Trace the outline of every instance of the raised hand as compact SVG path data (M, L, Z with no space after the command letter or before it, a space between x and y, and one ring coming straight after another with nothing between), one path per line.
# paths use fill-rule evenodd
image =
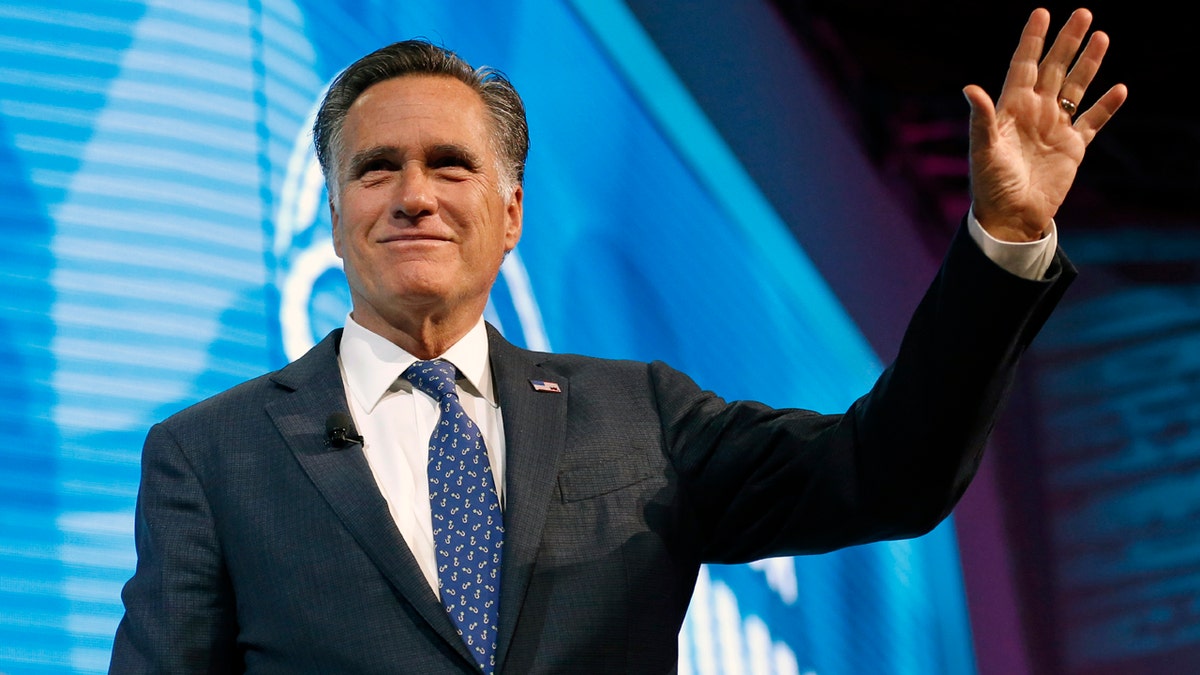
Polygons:
M970 171L974 214L985 230L998 239L1017 242L1038 240L1049 231L1051 222L1072 184L1087 146L1127 98L1127 89L1122 83L1112 87L1084 112L1076 114L1109 46L1109 38L1104 32L1095 31L1079 54L1092 20L1092 12L1080 8L1071 15L1042 59L1050 18L1048 11L1040 8L1031 13L1014 54L999 99L995 104L981 87L969 84L963 91L970 105Z

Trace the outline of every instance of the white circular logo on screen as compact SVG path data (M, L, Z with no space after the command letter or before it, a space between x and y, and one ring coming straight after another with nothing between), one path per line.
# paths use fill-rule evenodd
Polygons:
M343 325L350 310L350 297L341 261L334 252L327 192L312 142L311 130L316 111L315 106L294 142L274 217L272 250L276 285L279 296L279 319L284 351L289 362L302 355L331 331ZM527 271L518 253L515 249L504 260L496 283L504 292L492 292L484 317L516 344L540 351L550 350L538 306L534 298Z

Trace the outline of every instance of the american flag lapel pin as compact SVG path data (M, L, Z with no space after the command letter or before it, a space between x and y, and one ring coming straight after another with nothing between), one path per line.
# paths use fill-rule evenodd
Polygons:
M555 382L531 379L530 382L534 390L540 392L561 393L561 387Z

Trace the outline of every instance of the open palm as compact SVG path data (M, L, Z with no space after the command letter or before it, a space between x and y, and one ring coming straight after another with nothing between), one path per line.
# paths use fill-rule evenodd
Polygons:
M1048 11L1039 8L1030 16L1013 57L1001 94L995 104L979 85L968 85L963 92L971 106L970 139L971 181L974 213L982 226L995 238L1011 241L1034 241L1044 236L1070 188L1089 143L1128 97L1125 85L1114 85L1091 108L1074 118L1073 112L1098 70L1109 43L1106 33L1095 32L1079 54L1093 16L1084 8L1072 14L1042 59L1050 19Z

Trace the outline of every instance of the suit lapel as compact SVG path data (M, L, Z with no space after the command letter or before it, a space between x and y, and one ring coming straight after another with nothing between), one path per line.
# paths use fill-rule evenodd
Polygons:
M302 358L280 371L273 379L281 386L292 391L268 404L267 411L303 469L347 529L385 576L429 624L470 663L474 661L447 614L434 594L398 530L359 445L338 449L330 447L325 438L325 419L333 412L349 413L337 358L341 330L333 333Z
M489 325L492 367L503 417L506 447L505 490L505 533L497 656L498 670L502 669L520 614L536 560L548 509L556 480L558 459L564 447L569 390L567 378L543 370L532 353L512 346ZM562 389L559 393L536 391L529 380L554 381Z

